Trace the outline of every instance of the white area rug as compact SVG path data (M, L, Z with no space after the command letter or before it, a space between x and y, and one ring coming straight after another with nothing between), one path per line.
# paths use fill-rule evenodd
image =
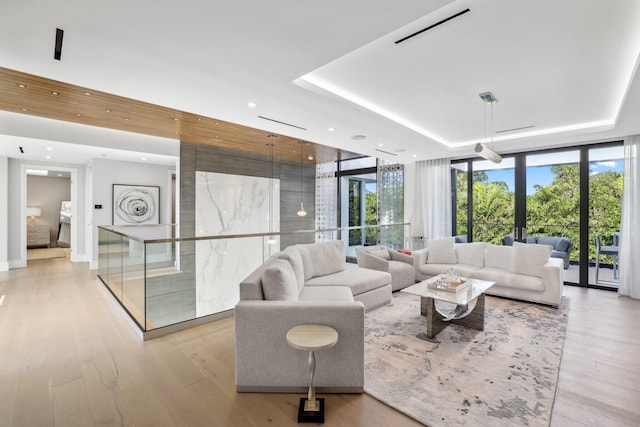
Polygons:
M569 308L569 299L564 296L560 308L556 308L487 296L485 310L485 328L482 332L455 324L449 325L430 342L415 337L426 329L426 318L420 315L420 297L396 291L391 304L366 314L365 327L365 392L394 408L430 427L455 426L548 426L555 396Z
M36 260L57 258L62 258L66 257L66 252L61 248L43 248L39 249L27 249L27 261Z

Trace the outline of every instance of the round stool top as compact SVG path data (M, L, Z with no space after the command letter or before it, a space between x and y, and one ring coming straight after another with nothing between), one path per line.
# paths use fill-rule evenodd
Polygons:
M286 334L287 343L292 347L299 350L312 351L316 351L330 348L336 345L338 338L338 334L336 330L331 327L324 325L308 324L293 327Z

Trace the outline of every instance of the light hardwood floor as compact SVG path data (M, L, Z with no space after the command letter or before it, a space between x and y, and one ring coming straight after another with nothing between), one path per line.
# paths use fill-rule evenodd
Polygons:
M86 264L56 259L28 262L28 268L0 273L0 426L294 426L299 394L237 394L234 382L234 324L231 318L142 343L126 319L123 311ZM618 297L615 293L566 287L565 292L572 300L556 401L551 426L640 426L640 301ZM414 426L419 424L363 393L359 395L325 395L327 408L326 426Z

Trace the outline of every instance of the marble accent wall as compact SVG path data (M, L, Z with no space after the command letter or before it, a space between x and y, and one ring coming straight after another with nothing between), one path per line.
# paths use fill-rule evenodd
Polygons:
M195 179L195 236L209 236L276 232L280 230L280 180L260 177L216 173L197 171ZM197 317L232 309L239 299L239 283L262 263L271 254L279 250L280 244L268 245L263 237L238 239L202 240L196 241L196 313ZM268 195L273 190L271 204ZM273 217L273 226L269 226Z

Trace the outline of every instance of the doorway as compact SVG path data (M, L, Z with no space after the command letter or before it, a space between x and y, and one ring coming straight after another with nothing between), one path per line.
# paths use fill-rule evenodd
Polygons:
M58 248L63 251L64 257L73 262L79 261L77 254L78 240L78 189L78 169L52 165L30 165L22 164L21 169L20 192L20 221L21 225L20 240L20 255L19 264L15 267L27 267L27 248L34 249L51 249ZM34 257L47 256L42 252Z

